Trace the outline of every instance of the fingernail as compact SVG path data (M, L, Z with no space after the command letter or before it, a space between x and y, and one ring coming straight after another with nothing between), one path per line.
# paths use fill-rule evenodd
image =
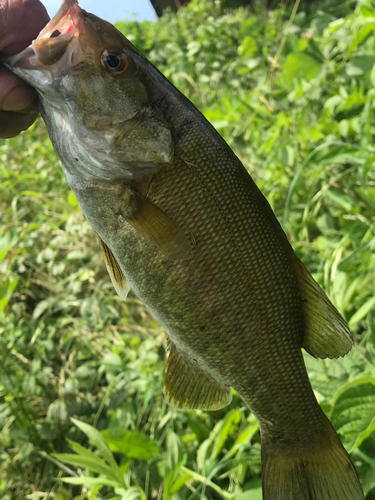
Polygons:
M36 101L36 97L35 92L32 88L22 85L21 85L14 88L11 92L5 99L3 103L3 111L22 111L26 109L31 107Z

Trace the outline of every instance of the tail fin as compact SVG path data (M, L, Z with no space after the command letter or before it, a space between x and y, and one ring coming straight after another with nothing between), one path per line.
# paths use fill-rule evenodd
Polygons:
M273 444L266 439L262 440L262 468L263 500L364 500L364 495L354 466L348 454L342 445L332 426L325 442L306 444L302 447L298 442L292 449Z

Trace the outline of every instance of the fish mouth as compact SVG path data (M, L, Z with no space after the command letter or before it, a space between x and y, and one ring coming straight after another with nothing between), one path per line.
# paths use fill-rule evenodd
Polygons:
M36 39L32 41L31 45L23 51L15 56L9 57L4 60L5 64L14 72L22 77L24 70L37 70L46 69L59 61L69 51L69 66L73 65L73 56L76 52L74 49L68 50L73 40L78 38L80 31L83 28L85 13L78 5L77 0L64 0L58 12L50 21L40 33Z

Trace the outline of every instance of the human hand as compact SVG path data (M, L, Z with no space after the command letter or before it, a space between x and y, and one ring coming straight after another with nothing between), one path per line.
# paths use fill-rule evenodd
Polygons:
M0 55L11 55L16 54L28 46L50 19L45 8L38 0L0 0ZM35 120L38 114L37 105L37 94L32 88L5 68L0 62L0 138L8 138L13 137L29 127Z

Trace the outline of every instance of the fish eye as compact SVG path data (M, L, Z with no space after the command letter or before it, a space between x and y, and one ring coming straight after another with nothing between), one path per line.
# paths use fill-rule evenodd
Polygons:
M127 59L125 55L112 52L105 50L102 55L102 62L105 68L110 71L117 74L122 73L127 67L128 63Z

